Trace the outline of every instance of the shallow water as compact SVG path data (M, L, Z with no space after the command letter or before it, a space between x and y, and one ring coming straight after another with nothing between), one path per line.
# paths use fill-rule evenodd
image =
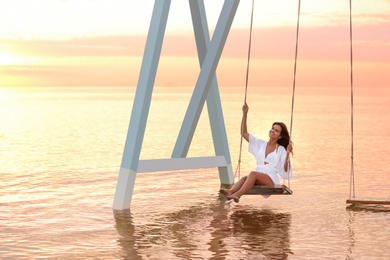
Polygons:
M111 209L134 95L134 88L16 88L1 89L0 124L0 254L2 259L78 258L99 259L388 259L390 242L390 209L386 206L347 207L345 201L349 195L349 182L351 163L350 113L348 90L306 88L297 90L293 127L293 138L295 150L293 161L294 177L291 181L293 196L272 196L266 200L260 196L244 196L239 203L227 203L218 196L219 181L217 169L191 170L138 174L130 210L117 212ZM389 93L384 89L356 90L354 156L356 196L390 198L390 192L385 187L390 181L388 160L390 137L388 109ZM155 88L141 158L165 158L170 156L190 97L191 88L173 89ZM264 139L273 121L290 122L290 91L282 89L258 89L248 94L249 109L248 131ZM243 92L238 88L221 88L221 96L233 165L237 165L239 150L239 128ZM207 113L203 113L190 148L189 156L210 155L213 150ZM254 168L254 160L244 143L240 176Z

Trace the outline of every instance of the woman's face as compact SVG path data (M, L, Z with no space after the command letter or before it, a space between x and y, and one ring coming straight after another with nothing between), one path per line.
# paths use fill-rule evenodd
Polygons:
M280 139L281 137L282 127L280 125L276 124L274 124L270 130L269 133L269 137L275 139Z

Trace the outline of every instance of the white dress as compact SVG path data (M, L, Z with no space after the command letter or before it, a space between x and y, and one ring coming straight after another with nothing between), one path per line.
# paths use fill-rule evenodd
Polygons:
M248 151L254 155L256 159L257 165L255 171L263 173L269 175L275 185L280 184L280 182L277 173L284 179L292 178L292 169L291 164L287 172L284 170L284 166L286 158L287 153L286 149L282 146L278 145L276 149L265 157L267 142L263 140L259 139L254 136L250 134L249 137L249 144Z

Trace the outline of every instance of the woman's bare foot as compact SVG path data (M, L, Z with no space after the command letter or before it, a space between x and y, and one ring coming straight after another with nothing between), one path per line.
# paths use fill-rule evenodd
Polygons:
M226 198L229 200L233 199L236 203L238 203L240 198L236 195L234 194L231 195Z
M231 195L231 191L227 189L221 188L219 191L224 197L228 199L229 196Z

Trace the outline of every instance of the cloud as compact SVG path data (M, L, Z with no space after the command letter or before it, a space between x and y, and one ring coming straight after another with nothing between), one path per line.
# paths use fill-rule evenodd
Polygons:
M144 37L140 36L119 35L117 36L105 36L93 37L75 38L68 40L22 40L24 39L13 40L5 39L0 41L0 45L6 45L11 47L13 51L19 54L29 56L47 57L82 56L107 56L140 55L142 52L144 41Z
M5 75L20 76L29 76L34 75L36 76L43 75L47 76L48 74L57 75L63 75L61 67L50 66L34 65L3 65L1 66L0 67L0 75L5 74Z
M22 55L41 57L86 57L90 56L101 57L107 57L143 56L146 39L146 35L116 35L110 36L80 37L67 40L12 40L6 39L0 40L0 45L6 45L11 47L13 51ZM344 60L349 48L349 23L344 26L301 26L299 34L299 57L303 59L321 59L330 60L335 59ZM252 54L254 58L277 59L291 59L295 53L296 27L276 27L274 28L254 28L252 38ZM389 59L390 25L390 16L389 22L369 25L357 25L353 27L353 41L357 51L367 48L369 54L362 55L364 59L384 61ZM166 34L164 39L162 52L162 56L197 57L196 45L193 33L178 33L174 34ZM249 38L249 30L237 29L231 31L223 52L224 57L246 58Z
M12 66L1 66L0 71L1 75L12 75L29 79L34 78L34 82L50 82L50 84L91 85L99 84L110 85L136 85L146 42L146 35L117 35L111 36L80 37L67 40L12 40L6 39L0 40L0 46L6 46L19 55L37 58L35 63L23 64ZM298 72L315 84L315 79L326 78L325 74L332 74L336 78L345 77L350 57L349 28L347 24L343 26L302 26L299 33L298 52ZM278 77L276 71L280 72L278 82L290 81L295 52L296 27L276 27L274 28L255 28L253 32L251 58L253 69L257 69L270 75L265 84L270 84ZM164 39L158 74L156 80L156 84L163 84L168 81L178 85L194 85L199 71L199 65L195 41L193 33L167 33ZM354 62L361 64L359 77L365 77L365 73L377 73L377 77L382 79L383 84L387 84L390 80L383 72L390 60L390 22L367 25L354 25L353 30L353 40ZM222 84L241 84L241 79L235 79L235 74L245 74L249 35L248 29L233 29L230 34L223 51L218 70ZM223 78L229 78L224 83Z

